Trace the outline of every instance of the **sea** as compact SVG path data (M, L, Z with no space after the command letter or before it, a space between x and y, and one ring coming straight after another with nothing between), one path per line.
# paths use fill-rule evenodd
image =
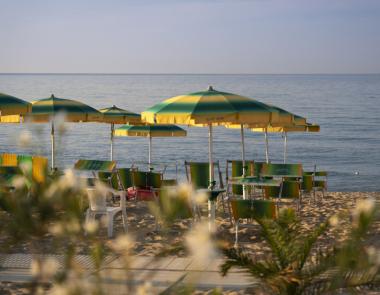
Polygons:
M206 90L210 84L217 90L240 94L266 103L270 103L307 118L309 122L319 124L321 128L319 133L288 133L288 163L302 163L305 170L312 171L316 164L316 169L328 171L328 190L333 191L380 191L380 75L263 75L167 74L0 74L0 92L30 101L48 97L53 94L57 97L78 100L98 109L108 107L113 105L136 112L140 112L165 99L187 93ZM110 158L110 125L98 123L68 123L57 130L56 141L56 165L61 168L72 168L77 159L95 159L106 160ZM154 138L152 144L152 156L156 171L164 171L166 178L178 177L179 181L185 180L185 172L184 161L208 161L208 132L207 128L181 126L188 131L186 138ZM50 124L28 124L0 124L0 153L39 154L50 158ZM144 169L148 158L148 138L130 137L116 137L114 144L114 152L118 167L127 167L134 165ZM232 160L241 158L240 130L216 127L214 131L214 159L219 160L222 174L225 179L226 159ZM256 133L246 130L245 134L246 160L265 161L265 142L263 133ZM284 135L271 133L269 137L269 151L270 161L274 163L283 163Z

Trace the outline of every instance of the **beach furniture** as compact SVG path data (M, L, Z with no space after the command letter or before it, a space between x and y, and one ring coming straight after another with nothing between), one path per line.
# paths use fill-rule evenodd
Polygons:
M33 180L39 183L45 182L47 174L48 163L48 159L44 157L38 156L25 155L21 155L6 153L0 154L0 166L5 167L19 167L15 171L17 170L21 173L25 173L30 176L31 176ZM10 172L9 168L7 172ZM9 173L6 175L10 175ZM22 169L21 171L20 166Z
M149 138L148 161L149 169L153 171L152 164L152 137L182 137L187 135L187 131L175 125L169 124L162 125L152 124L147 124L145 125L123 125L122 127L118 128L114 131L115 136L130 136L145 137Z
M239 246L238 245L238 232L240 226L248 226L253 224L249 222L253 222L255 218L272 218L270 219L276 218L277 214L276 206L275 202L268 200L244 200L232 199L230 201L230 205L234 222L235 234L235 247ZM244 218L248 223L244 224L239 221Z
M111 206L107 206L107 192L100 190L95 187L87 187L87 193L89 200L89 207L86 212L86 222L89 222L91 220L95 220L97 216L106 216L107 228L108 237L113 237L113 232L114 220L117 214L121 213L124 230L127 233L127 224L126 201L126 192L117 191L117 192L120 197L120 206L116 207ZM115 193L115 190L110 192Z
M272 177L275 179L281 179L282 182L279 188L263 186L264 192L264 197L269 198L276 198L279 204L286 200L296 200L297 204L297 208L299 211L300 207L302 198L301 191L301 182L303 174L302 164L275 164L271 163L267 164L266 163L262 165L260 173L260 177Z
M226 160L226 183L228 183L228 181L230 173L230 168L231 170L231 177L248 176L254 176L255 167L254 163L256 163L252 160L247 160L245 161L246 167L246 175L243 174L243 161L241 160ZM243 190L241 186L236 185L232 185L232 193L235 195L241 195L243 194Z
M98 110L103 114L102 122L110 124L111 129L110 136L110 160L113 161L114 157L114 136L115 124L142 124L140 114L134 113L130 111L119 108L114 105L111 107Z
M318 191L322 192L322 200L325 196L325 192L327 191L327 180L328 172L326 171L317 171L315 170L313 175L314 177L313 181L314 199L315 197L315 193Z
M320 126L315 124L307 123L305 118L294 114L294 122L291 124L285 124L282 126L272 127L274 126L259 127L251 128L251 131L256 132L263 132L265 137L266 149L266 157L268 163L269 161L269 152L268 133L282 133L284 140L284 164L287 160L287 136L289 132L320 132Z
M218 172L219 178L219 184L217 188L214 183L210 189L209 176L210 171L208 162L193 162L185 161L185 168L186 176L188 181L197 191L206 193L208 196L208 206L209 224L210 230L213 225L215 219L216 203L220 198L217 197L221 196L221 199L224 212L225 210L225 202L223 194L226 190L224 188L223 179L222 174L220 168L219 161L214 162L212 166L214 170L216 167Z
M300 182L295 180L284 180L279 187L269 186L264 186L264 198L269 199L276 200L277 205L279 206L287 204L295 203L297 211L299 211L301 206L301 189Z
M149 171L148 172L144 171L139 171L135 170L131 172L132 186L127 189L128 193L128 199L133 199L137 201L152 201L157 199L160 190L162 186L162 173L160 173Z
M54 122L58 116L66 122L101 122L101 120L103 115L95 109L85 104L78 101L68 99L58 98L52 94L51 97L33 101L32 104L32 108L31 112L12 117L13 122L51 123L51 167L53 171L55 168L55 127Z

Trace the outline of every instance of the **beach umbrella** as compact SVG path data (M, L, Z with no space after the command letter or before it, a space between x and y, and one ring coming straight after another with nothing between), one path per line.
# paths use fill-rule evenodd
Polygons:
M10 122L8 123L19 122L18 117L31 111L32 107L31 103L12 96L2 93L0 93L0 110L1 122L5 123Z
M210 188L212 189L214 185L213 152L213 125L236 124L240 124L242 138L244 138L243 124L268 124L279 119L279 112L273 108L261 102L242 96L225 92L217 91L210 86L207 90L174 97L166 100L153 106L142 113L142 119L150 123L167 124L181 124L197 126L208 126L209 134L209 150ZM245 166L245 160L243 155L243 166Z
M266 150L266 157L267 163L269 160L269 156L268 137L268 133L281 133L283 134L284 142L284 163L286 163L287 155L287 133L290 132L319 132L320 130L320 126L315 124L307 123L299 125L296 124L279 127L273 127L269 126L264 128L252 128L250 129L254 132L262 132L265 134ZM297 116L300 118L302 117Z
M186 131L178 126L170 124L161 125L150 124L146 125L125 125L118 128L114 130L114 136L128 136L145 137L149 138L149 142L148 161L149 168L151 168L152 160L152 137L182 137L187 135Z
M44 123L51 122L51 168L55 169L55 149L54 126L54 119L59 115L63 115L64 120L67 122L101 122L103 115L95 109L85 104L75 100L58 98L53 95L50 97L32 101L32 112L22 117L24 121L36 123Z
M114 153L113 149L114 127L115 124L141 124L141 118L140 114L134 113L130 111L119 108L114 105L112 107L100 109L99 111L103 114L103 120L101 120L105 123L109 123L111 127L110 138L111 147L110 150L110 160L113 161L113 157Z

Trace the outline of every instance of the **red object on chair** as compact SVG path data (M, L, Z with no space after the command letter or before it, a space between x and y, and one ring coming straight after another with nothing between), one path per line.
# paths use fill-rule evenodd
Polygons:
M131 187L129 188L128 189L128 200L135 199L135 200L148 201L152 201L156 199L158 195L157 194L156 192L148 188L139 188Z

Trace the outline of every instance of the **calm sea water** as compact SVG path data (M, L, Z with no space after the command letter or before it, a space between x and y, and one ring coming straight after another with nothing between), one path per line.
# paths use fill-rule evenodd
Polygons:
M293 133L288 135L288 162L293 163L301 162L306 169L313 169L314 164L320 169L329 171L329 189L333 191L380 191L380 75L51 75L1 74L0 79L0 91L27 100L49 97L52 92L58 97L77 99L97 108L101 108L114 105L134 111L139 112L156 103L173 96L206 89L208 85L213 85L215 89L240 94L273 104L305 117L310 121L321 125L321 133ZM67 124L67 131L57 139L57 164L61 167L70 167L78 158L109 159L109 126L105 124L84 123L82 124ZM181 179L184 174L183 160L206 161L208 148L207 141L207 128L188 127L188 136L184 138L162 138L153 140L153 159L157 162L178 163L178 174ZM2 124L0 128L0 152L37 153L50 157L49 124ZM115 139L115 157L119 163L119 167L147 160L147 142L145 138L124 137ZM219 126L215 131L215 158L220 160L224 168L226 159L240 159L240 130L230 130ZM246 158L261 161L265 159L264 136L260 133L253 133L246 131ZM283 140L281 134L270 134L270 157L273 162L281 162L283 155ZM20 136L26 129L32 134L32 145L27 147L18 145ZM170 166L167 171L168 176L172 176L176 170Z

